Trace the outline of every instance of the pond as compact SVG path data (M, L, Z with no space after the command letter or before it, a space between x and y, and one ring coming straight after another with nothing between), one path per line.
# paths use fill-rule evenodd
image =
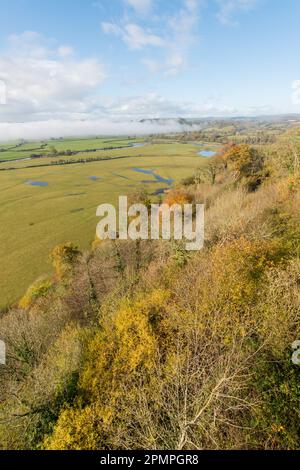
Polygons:
M139 168L133 168L133 171L144 174L150 175L154 177L156 181L157 182L166 184L170 186L174 183L174 180L170 178L165 178L159 175L154 171L156 170L150 170ZM150 184L152 182L150 181L149 181ZM146 182L148 183L148 181Z
M206 158L212 157L216 155L216 152L207 150L203 150L199 152L198 151L198 155L199 155Z
M95 176L90 176L90 180L96 182L100 179L99 177Z
M130 146L133 148L138 148L143 147L147 144L145 143L134 143Z
M33 186L46 187L49 185L47 182L31 181L27 181L26 184Z

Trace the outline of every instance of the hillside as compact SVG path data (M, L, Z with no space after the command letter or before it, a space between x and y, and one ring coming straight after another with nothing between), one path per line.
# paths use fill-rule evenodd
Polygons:
M2 449L123 449L300 449L299 430L300 369L292 363L291 343L300 338L300 149L300 128L292 127L276 135L272 142L259 142L253 146L243 142L224 146L206 166L194 169L165 196L165 203L187 200L206 205L205 248L197 253L186 252L180 241L95 241L88 251L81 252L72 239L52 250L53 274L41 277L28 289L18 305L3 313L0 322L0 337L7 344L8 364L0 368L0 440ZM145 202L151 195L138 191L130 195L133 201Z

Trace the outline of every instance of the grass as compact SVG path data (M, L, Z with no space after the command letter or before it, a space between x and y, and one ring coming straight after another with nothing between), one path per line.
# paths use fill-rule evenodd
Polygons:
M60 140L60 139L44 141L24 142L0 143L0 161L11 161L30 157L32 154L45 155L53 151L53 148L60 152L68 150L73 151L80 151L98 149L104 149L112 147L128 147L140 141L140 139L120 138L113 139L108 137L106 138L100 137L102 138L84 139L66 139Z
M199 147L194 145L171 143L164 143L104 152L88 153L87 157L108 156L114 159L84 164L75 161L85 156L84 152L68 158L74 159L74 165L60 165L29 168L25 166L50 163L54 157L14 163L16 170L0 172L0 220L2 229L0 235L0 258L3 266L0 275L0 307L16 301L22 296L28 285L43 273L48 273L52 270L48 255L55 245L69 240L78 244L81 249L88 248L95 237L95 231L97 222L96 213L97 206L102 203L117 203L119 195L129 194L139 188L146 187L150 194L167 186L162 183L158 183L150 176L134 172L133 168L138 167L146 169L152 169L165 178L178 181L191 175L196 168L206 164L207 160L198 156ZM47 187L32 186L27 184L28 180L48 183ZM12 164L2 163L0 168L7 168ZM114 140L114 147L120 144L121 140ZM87 148L87 140L81 145ZM153 179L153 183L142 183ZM91 177L99 177L95 182ZM69 141L64 144L69 148ZM117 156L128 157L122 159Z

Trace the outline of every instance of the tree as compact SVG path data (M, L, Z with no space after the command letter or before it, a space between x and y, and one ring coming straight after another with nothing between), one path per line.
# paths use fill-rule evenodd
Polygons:
M53 146L52 145L49 149L49 153L54 156L58 154L58 153L57 149Z
M50 256L56 271L56 276L60 279L73 272L75 266L81 254L77 246L70 242L56 246L52 252Z
M237 180L245 179L249 189L254 190L260 185L265 175L264 168L264 160L263 158L256 149L246 144L236 145L230 147L228 151L225 151L223 158L228 168L234 172Z

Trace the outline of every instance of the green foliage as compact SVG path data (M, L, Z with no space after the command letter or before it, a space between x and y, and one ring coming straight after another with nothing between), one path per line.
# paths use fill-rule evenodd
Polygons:
M299 367L291 365L291 349L283 352L280 357L263 357L258 363L256 370L256 378L255 382L257 389L257 394L262 401L262 405L256 418L257 425L265 431L265 445L270 448L278 450L291 450L300 449L299 435L300 431L300 411L299 407L300 399L300 380Z

